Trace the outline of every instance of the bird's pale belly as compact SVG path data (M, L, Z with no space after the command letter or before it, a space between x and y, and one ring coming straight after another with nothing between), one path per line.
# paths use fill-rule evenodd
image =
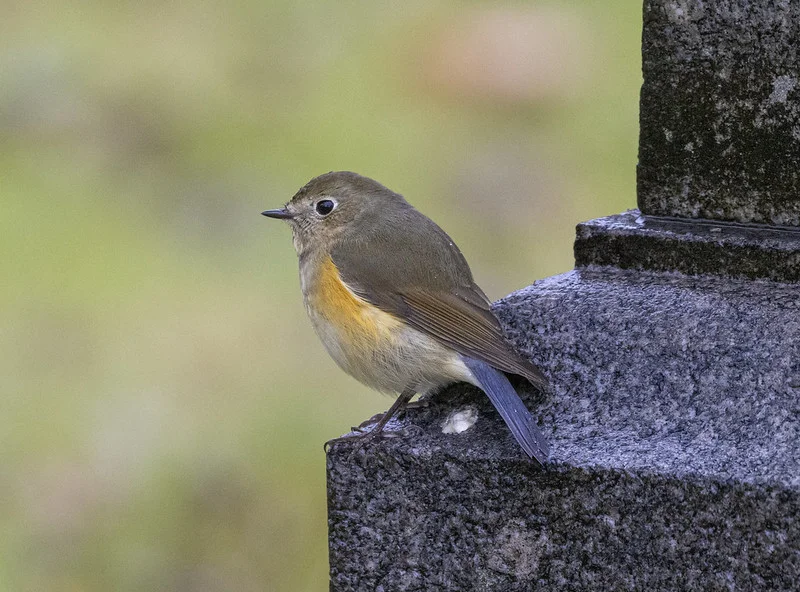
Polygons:
M456 353L432 338L408 326L400 320L358 297L341 281L338 271L329 257L315 267L313 275L305 275L301 269L305 305L313 326L330 355L344 371L368 386L386 392L399 392L406 388L413 388L418 392L424 392L434 387L456 381L473 382L473 377Z

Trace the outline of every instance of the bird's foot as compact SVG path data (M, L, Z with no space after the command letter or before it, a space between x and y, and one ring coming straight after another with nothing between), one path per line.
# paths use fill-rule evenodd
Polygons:
M357 426L351 427L351 431L359 433L368 433L368 429L365 429L374 424L379 424L386 414L382 412L374 415L370 418L364 421Z
M380 412L356 426L351 426L351 432L355 432L360 434L367 432L367 428L375 424L379 424L385 415L385 412ZM428 401L419 400L413 402L407 403L400 415L404 414L408 409L415 409L426 408L430 405ZM400 437L403 435L402 433L383 430L378 430L385 438ZM332 440L330 442L353 438L353 436L344 436L344 437Z
M364 447L368 443L382 437L393 437L394 432L385 432L377 427L370 430L364 429L370 424L370 419L357 427L352 428L353 433L348 435L332 439L325 443L324 448L326 454L331 448L333 444L345 443L352 446L351 456Z
M410 426L410 429L405 429L396 431L383 429L379 425L375 425L370 429L366 429L376 423L376 418L379 421L383 414L379 414L374 417L351 429L353 433L327 441L324 446L325 453L329 452L332 445L341 443L353 446L351 456L361 449L367 444L378 439L390 439L408 437L411 431L420 430L415 426Z

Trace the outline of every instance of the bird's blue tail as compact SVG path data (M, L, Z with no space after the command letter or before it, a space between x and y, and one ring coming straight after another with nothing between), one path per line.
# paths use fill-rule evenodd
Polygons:
M527 454L543 465L547 460L549 455L549 448L542 434L537 427L533 417L520 398L506 376L501 372L484 362L462 355L462 359L505 422L517 441Z

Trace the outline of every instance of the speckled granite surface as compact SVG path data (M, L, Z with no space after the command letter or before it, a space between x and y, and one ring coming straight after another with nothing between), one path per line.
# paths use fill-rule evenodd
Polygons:
M407 436L382 440L351 456L347 444L335 446L328 455L331 590L504 590L798 590L800 568L800 285L636 272L597 267L546 279L504 299L495 307L513 342L542 367L553 383L549 394L526 393L552 445L552 464L542 471L527 461L481 393L462 384L433 397L427 407L410 410L395 427ZM442 434L441 424L450 412L471 406L478 410L477 424L461 434Z
M730 0L711 2L700 0L644 0L643 83L641 96L638 183L638 207L647 214L800 226L800 20L800 2L781 0Z

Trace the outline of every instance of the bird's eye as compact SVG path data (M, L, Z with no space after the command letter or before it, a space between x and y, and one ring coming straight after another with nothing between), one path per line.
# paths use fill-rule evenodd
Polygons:
M334 210L336 205L334 201L327 199L318 201L315 207L317 213L323 216L327 215Z

